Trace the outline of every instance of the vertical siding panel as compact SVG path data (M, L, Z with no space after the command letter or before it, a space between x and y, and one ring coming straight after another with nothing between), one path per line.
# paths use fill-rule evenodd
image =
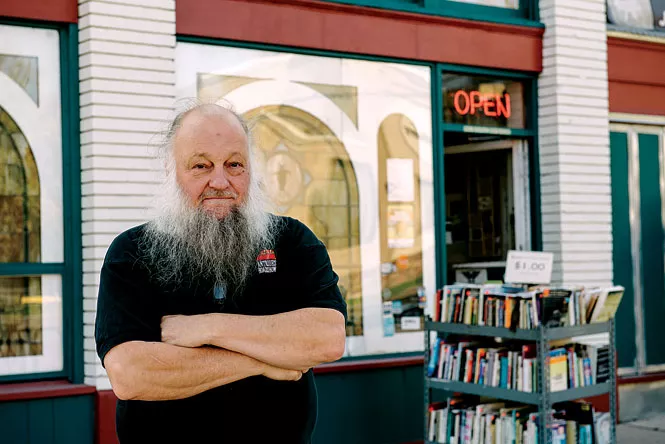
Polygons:
M79 55L81 102L83 108L81 126L82 203L84 247L84 341L94 342L94 324L100 264L112 239L123 230L143 223L149 215L147 206L157 185L152 146L160 141L156 134L163 129L174 105L175 93L175 1L169 0L117 1L79 0L79 22L80 28ZM95 356L97 363L85 362L85 382L103 390L110 386L105 373Z
M543 217L542 222L548 231L544 249L555 253L554 283L608 285L613 281L612 241L608 90L606 61L607 57L605 2L597 0L541 0L540 5L541 17L546 26L543 44L543 70L539 83L540 144L543 148L540 159L542 184L544 191L541 201ZM593 42L582 51L573 43L582 39ZM599 258L593 261L584 260L589 253Z
M29 432L28 407L27 403L17 401L15 402L0 402L0 436L3 441L6 439L8 443L29 443Z
M28 414L28 419L30 426L30 435L27 443L32 444L56 444L54 433L55 424L54 417L54 399L46 399L34 400L26 403Z
M56 399L54 417L55 421L54 428L54 443L59 444L90 444L95 442L94 435L95 420L94 415L94 396L89 395L63 398Z

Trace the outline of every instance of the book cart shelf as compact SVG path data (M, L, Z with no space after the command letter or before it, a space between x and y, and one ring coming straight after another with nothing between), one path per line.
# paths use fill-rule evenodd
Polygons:
M616 383L614 318L607 322L561 327L546 327L542 325L534 329L518 329L514 331L508 328L451 323L433 322L428 316L425 327L425 361L424 370L425 412L431 403L432 390L439 390L454 393L482 396L537 406L540 419L545 417L545 430L549 430L552 421L551 408L554 403L583 399L600 395L609 394L610 402L610 432L611 444L616 444ZM533 393L478 384L444 380L428 376L427 367L431 352L430 339L433 332L437 335L452 335L464 337L488 337L517 340L537 344L537 354L536 363L538 371L537 386ZM590 335L609 332L609 380L603 383L551 392L549 386L550 377L549 366L549 341ZM539 444L551 444L551 433L538 433ZM425 414L424 431L427 439L429 422ZM426 440L425 444L437 444Z

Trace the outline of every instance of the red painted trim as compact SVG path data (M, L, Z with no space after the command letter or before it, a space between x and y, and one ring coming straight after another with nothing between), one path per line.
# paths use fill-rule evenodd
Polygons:
M658 373L653 373L641 375L625 376L618 378L619 383L623 385L626 384L635 384L648 383L660 381L665 380L665 372L656 372Z
M371 359L346 362L346 361L320 365L314 368L314 373L319 374L345 372L354 371L361 371L400 367L423 365L425 359L421 356L411 356L409 357L403 357L380 359Z
M184 3L176 3L176 33L184 35L309 48L314 49L406 59L535 72L542 71L542 36L545 29L491 23L376 9L308 0L190 0L185 7L178 7Z
M610 37L608 41L608 70L610 111L613 112L652 115L665 115L665 101L653 99L657 97L665 97L665 53L665 44L632 40Z
M0 3L0 16L15 18L45 21L71 23L77 23L78 19L78 4L76 0L2 0Z
M43 382L19 383L6 384L0 385L0 402L37 399L74 396L94 394L96 391L95 387L82 384L72 384L67 381L45 381Z
M116 406L117 398L112 390L103 390L97 392L96 401L96 413L95 418L96 424L96 444L118 444L115 419L116 419Z

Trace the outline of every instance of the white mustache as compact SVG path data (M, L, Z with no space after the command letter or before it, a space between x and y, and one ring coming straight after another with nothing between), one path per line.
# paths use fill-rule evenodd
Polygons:
M203 192L199 198L199 202L207 198L223 198L238 199L238 194L231 190L225 190L221 191L215 190L208 190Z

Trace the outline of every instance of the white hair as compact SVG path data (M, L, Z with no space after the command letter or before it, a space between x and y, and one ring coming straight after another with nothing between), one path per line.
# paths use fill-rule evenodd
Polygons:
M243 287L260 248L273 248L279 220L268 212L270 203L262 179L262 170L258 161L250 127L246 120L227 103L203 103L196 101L190 103L176 114L164 134L164 140L158 147L158 156L164 162L165 176L154 202L156 217L146 225L146 240L142 248L154 268L153 273L162 284L181 281L183 273L212 278L217 285L230 283L236 287ZM228 111L238 119L247 138L249 157L248 163L250 179L247 193L243 202L226 216L220 220L198 208L192 206L176 179L176 164L174 154L174 139L185 118L190 112L219 113L220 109Z

